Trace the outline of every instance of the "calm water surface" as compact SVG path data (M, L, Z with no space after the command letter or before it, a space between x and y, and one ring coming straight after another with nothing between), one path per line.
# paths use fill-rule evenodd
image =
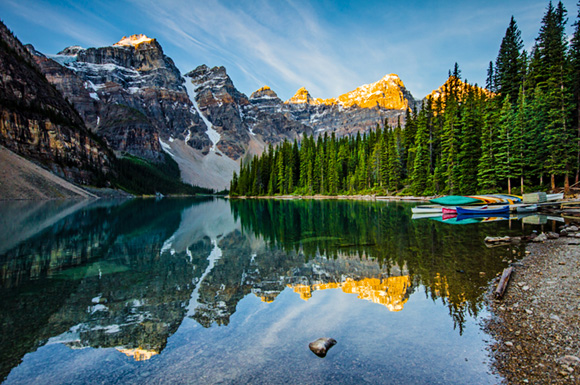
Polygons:
M480 321L487 316L483 303L487 282L524 251L518 246L487 248L482 241L486 235L522 234L522 222L508 220L455 226L427 219L411 220L411 205L401 203L336 201L247 201L165 199L115 202L13 202L0 204L0 382L7 384L178 383L407 384L487 384L501 380L490 373L486 347L490 338L481 331ZM339 341L323 359L308 350L308 343L326 335Z

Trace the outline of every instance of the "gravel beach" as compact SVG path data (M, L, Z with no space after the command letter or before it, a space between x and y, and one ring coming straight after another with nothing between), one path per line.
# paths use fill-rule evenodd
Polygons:
M505 379L503 383L514 384L580 384L580 238L576 238L577 231L570 231L568 235L538 243L530 243L526 245L526 258L513 264L515 268L503 299L499 300L494 299L493 292L500 277L494 280L489 291L489 305L493 316L486 323L485 328L495 340L490 347L493 369Z

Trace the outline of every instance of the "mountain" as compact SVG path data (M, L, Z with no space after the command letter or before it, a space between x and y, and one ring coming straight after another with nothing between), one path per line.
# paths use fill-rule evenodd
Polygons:
M233 159L237 160L247 154L261 154L267 144L276 144L285 139L292 140L300 137L305 133L312 133L311 128L300 123L278 110L276 100L281 101L274 92L267 88L255 92L250 98L236 89L224 67L207 68L204 64L184 76L190 77L193 87L192 94L201 112L210 123L215 132L213 141L214 147ZM267 107L273 100L275 105L271 108Z
M207 133L209 129L199 112L195 103L189 96L185 86L185 80L171 59L165 55L157 41L144 35L131 35L110 46L95 48L68 47L57 54L50 56L37 52L32 45L28 47L47 78L77 109L90 129L105 140L118 156L130 155L154 163L163 164L167 153L178 164L183 182L202 187L220 190L227 187L232 174L239 166L233 159L209 153L212 143Z
M45 55L28 46L30 52L46 77L78 111L88 128L100 137L121 157L129 155L155 163L164 163L166 153L178 164L183 182L220 190L228 187L233 173L238 170L241 160L263 152L270 145L276 145L285 140L299 140L306 135L332 133L340 136L366 132L387 122L393 126L416 102L397 75L391 74L374 83L361 86L352 91L331 99L315 99L302 87L291 100L282 101L272 89L264 86L248 97L237 89L224 67L199 66L183 76L155 39L142 35L131 35L110 46L95 48L69 47L54 55Z
M404 117L407 109L416 107L416 101L397 75L391 74L384 77L377 82L361 86L336 98L325 99L313 98L305 88L299 89L294 96L284 103L282 109L293 116L295 120L311 127L317 132L333 132L338 136L353 134L358 132L362 133L376 128L377 124L382 125L386 122L391 125L396 125L399 119L404 126Z
M201 150L209 146L209 140L204 134L206 127L194 108L184 86L185 81L171 59L165 55L158 42L143 35L133 35L122 39L111 46L86 49L76 46L66 48L56 55L48 57L37 52L31 47L35 59L48 79L77 109L90 129L104 138L118 154L126 153L160 163L164 157L160 139L166 141L170 138L188 139L188 143L193 147Z
M14 153L43 166L59 176L79 184L103 184L111 171L113 154L86 128L82 119L77 112L47 80L40 71L29 52L15 36L0 21L0 117L0 144ZM38 173L29 173L32 182L37 182L41 184L45 181L42 171ZM14 178L23 176L15 173ZM26 166L28 171L34 166Z
M331 99L314 99L305 88L299 89L295 95L286 102L282 101L270 87L265 86L251 94L249 98L237 90L224 67L209 68L203 64L187 74L192 80L194 87L193 93L201 112L211 123L219 136L217 147L233 159L237 159L248 153L261 153L266 144L276 144L285 139L292 140L308 135L326 132L341 136L361 132L366 132L387 121L392 125L397 124L398 119L404 116L407 109L416 107L416 102L397 75L391 74L374 83L361 86L352 91Z

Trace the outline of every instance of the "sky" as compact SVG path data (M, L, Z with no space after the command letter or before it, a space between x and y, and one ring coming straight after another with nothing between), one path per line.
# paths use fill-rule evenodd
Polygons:
M396 73L416 99L422 98L444 83L455 62L459 64L463 78L472 83L484 85L489 62L495 60L512 14L519 26L526 50L532 48L549 0L423 0L392 1L388 0L310 0L58 0L0 0L0 18L24 44L31 43L44 54L55 54L68 46L96 47L112 45L125 36L142 33L158 41L183 74L202 64L225 67L236 88L247 95L265 85L271 87L281 99L288 100L300 87L306 87L314 98L332 98L350 91L361 85L376 82L387 74ZM562 2L568 12L568 33L572 35L572 25L578 14L575 0L567 0Z

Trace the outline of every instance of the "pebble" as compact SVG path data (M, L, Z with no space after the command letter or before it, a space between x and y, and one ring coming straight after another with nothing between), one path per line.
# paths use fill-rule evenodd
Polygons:
M567 230L571 232L576 232L580 229L578 227L573 225L573 226L568 227Z
M570 239L580 239L580 232L572 233L567 225L564 229L570 238L559 240L548 240L548 234L539 232L539 240L546 243L529 244L526 251L521 250L518 255L526 254L522 268L518 268L513 283L512 290L508 289L503 301L490 303L499 321L491 321L490 328L492 335L498 342L492 353L495 367L507 383L567 384L579 383L580 376L576 375L580 369L580 330L575 323L580 311L580 304L575 294L580 284L580 247L568 245L579 242ZM508 250L503 257L507 259L512 255Z
M557 361L564 364L569 365L580 365L580 358L576 356L569 355L565 355L567 356L560 357Z
M548 238L546 234L544 233L542 233L536 237L531 241L534 242L543 242L547 240Z

